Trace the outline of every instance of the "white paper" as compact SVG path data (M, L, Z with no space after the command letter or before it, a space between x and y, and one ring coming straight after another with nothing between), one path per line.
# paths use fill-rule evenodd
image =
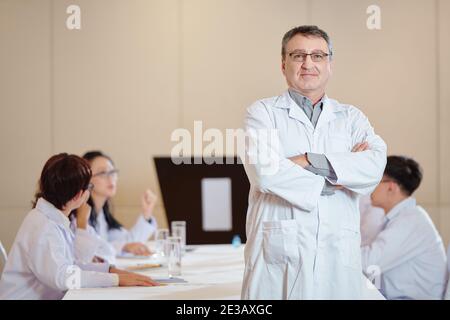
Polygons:
M231 178L205 178L201 180L202 196L202 229L205 231L232 231L232 208L231 185Z
M160 283L186 283L188 282L184 279L175 277L171 278L164 278L152 277L153 280Z

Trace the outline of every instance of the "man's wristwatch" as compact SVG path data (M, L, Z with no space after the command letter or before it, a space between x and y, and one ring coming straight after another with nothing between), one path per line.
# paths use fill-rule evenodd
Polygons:
M309 161L308 156L308 152L305 153L305 158L308 163L308 167L309 166L313 164Z

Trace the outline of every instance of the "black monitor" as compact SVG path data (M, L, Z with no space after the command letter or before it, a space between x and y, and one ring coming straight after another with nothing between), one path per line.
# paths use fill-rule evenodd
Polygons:
M154 160L169 226L172 221L182 220L187 222L187 230L186 241L188 245L203 244L230 244L235 235L239 235L242 242L246 242L245 227L248 204L248 197L250 185L242 164L237 163L237 157L207 158L187 158L155 157Z

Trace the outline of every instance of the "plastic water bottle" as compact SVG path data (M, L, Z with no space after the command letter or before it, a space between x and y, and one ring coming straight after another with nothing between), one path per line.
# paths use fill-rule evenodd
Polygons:
M240 236L238 235L234 235L233 239L232 240L232 245L235 249L236 248L240 247L242 243L241 240Z

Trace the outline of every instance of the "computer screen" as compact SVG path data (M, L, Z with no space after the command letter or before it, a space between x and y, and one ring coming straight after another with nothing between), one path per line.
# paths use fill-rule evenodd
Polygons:
M186 241L188 245L203 244L223 244L230 243L235 235L239 235L242 242L246 242L245 227L250 185L242 164L238 163L237 157L207 158L187 158L155 157L154 160L169 226L172 221L182 220L187 222Z

